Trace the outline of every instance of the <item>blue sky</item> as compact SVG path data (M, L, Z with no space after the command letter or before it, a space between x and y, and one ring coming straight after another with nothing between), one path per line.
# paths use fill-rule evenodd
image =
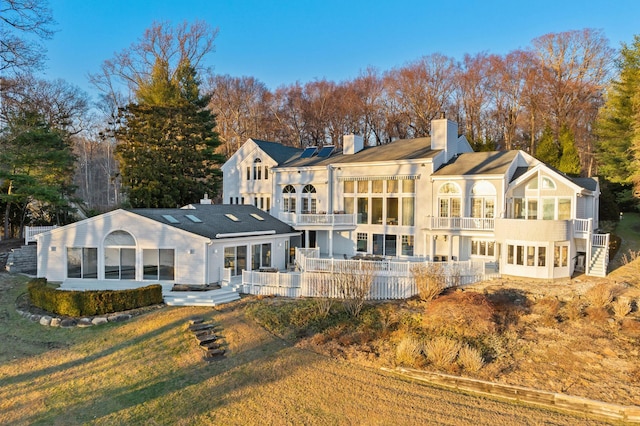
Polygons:
M422 0L370 1L328 0L319 1L147 0L49 0L59 30L52 41L47 42L48 58L45 79L62 78L93 94L86 77L89 72L97 72L102 62L138 40L146 29L155 21L168 21L175 24L200 19L219 29L215 52L207 60L215 73L255 77L272 89L281 85L325 78L336 82L352 79L369 66L385 71L405 64L427 54L440 53L459 59L466 53L486 52L500 54L529 46L532 39L547 33L589 28L602 29L613 47L618 49L621 42L631 43L634 34L640 34L640 0L592 0L478 1Z

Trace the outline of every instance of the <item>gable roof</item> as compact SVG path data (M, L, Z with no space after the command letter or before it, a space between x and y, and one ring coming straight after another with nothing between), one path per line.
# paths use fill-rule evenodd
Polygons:
M250 139L262 150L280 165L285 162L302 153L303 150L297 148L286 146L280 143L266 141L254 139Z
M433 175L438 176L482 175L483 174L492 175L505 174L512 164L519 151L491 151L489 152L474 152L461 154L439 168Z
M551 166L541 162L534 166L524 167L517 167L515 172L508 185L518 184L527 179L538 170L543 169L547 172L559 178L566 180L568 185L572 186L576 189L585 190L593 192L598 191L598 182L597 178L589 178L571 177Z
M393 161L432 158L442 150L432 150L430 137L423 138L407 139L397 140L387 144L381 145L364 147L362 150L354 154L344 155L342 151L337 151L328 157L319 157L315 156L308 158L302 158L298 155L289 161L279 166L282 167L294 167L325 166L338 163L374 162L387 161Z
M274 230L276 234L282 234L297 233L292 227L261 210L251 205L215 205L193 204L187 208L157 209L130 209L129 212L148 218L163 224L205 237L214 239L234 237L228 234L252 234L269 233ZM187 215L196 217L200 222L190 219ZM227 215L237 218L237 222ZM257 215L261 220L251 215Z

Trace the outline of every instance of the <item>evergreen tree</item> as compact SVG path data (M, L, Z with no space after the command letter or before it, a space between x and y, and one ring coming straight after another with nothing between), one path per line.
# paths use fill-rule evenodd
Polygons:
M636 139L634 144L634 127L636 134L640 131L640 35L636 35L631 46L623 44L617 64L619 75L617 80L613 81L606 95L606 103L600 110L596 127L599 140L597 154L599 175L614 183L630 184L634 176L640 172L640 156L634 146L640 145L640 140Z
M64 224L69 222L70 205L69 201L75 189L71 183L73 177L75 156L64 132L52 128L37 114L22 111L11 116L0 137L0 203L4 220L4 235L6 239L12 236L11 227L19 229L26 223L47 224Z
M537 159L547 164L557 168L560 162L561 152L557 142L550 127L546 126L536 149L535 156Z
M207 108L208 98L201 96L195 71L186 60L179 64L172 77L165 61L157 59L150 80L140 83L137 95L138 103L131 103L122 112L125 124L117 133L119 143L116 150L120 166L123 187L131 207L175 207L198 201L205 193L216 194L222 177L219 166L224 160L221 156L214 154L214 150L219 144L218 135L214 132L215 118Z
M568 175L579 176L581 171L581 166L579 154L575 146L575 142L573 134L565 124L560 131L559 140L559 144L562 150L561 158L558 165L558 169Z

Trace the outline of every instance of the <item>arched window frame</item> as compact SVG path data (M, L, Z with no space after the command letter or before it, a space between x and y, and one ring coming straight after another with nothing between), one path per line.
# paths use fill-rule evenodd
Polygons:
M296 192L295 188L291 185L286 185L282 191L282 211L289 213L296 213Z
M103 240L104 256L104 269L105 279L135 280L137 271L136 260L136 241L132 234L124 230L115 230L106 235Z
M474 184L471 190L471 217L480 218L494 218L495 216L496 193L497 193L494 185L487 181L479 181Z
M303 187L302 194L302 212L306 214L317 214L317 205L316 190L314 186L310 184L308 184Z
M447 182L440 187L438 191L438 217L461 217L462 208L461 204L462 196L461 197L462 192L459 185L453 182Z

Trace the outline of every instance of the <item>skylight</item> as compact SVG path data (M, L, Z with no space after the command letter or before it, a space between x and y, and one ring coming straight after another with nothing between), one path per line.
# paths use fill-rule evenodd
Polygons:
M201 220L197 217L194 215L188 214L184 216L186 217L190 220L195 223L202 223L202 220Z
M172 224L176 224L181 222L171 215L162 215L163 218L167 221Z
M235 215L228 213L224 215L229 219L235 222L239 222L240 220Z
M325 146L321 149L317 155L317 157L323 158L327 158L328 157L334 152L335 146L331 145L329 146Z
M313 146L311 147L309 147L305 148L305 149L301 155L300 158L309 158L313 156L317 151L317 147Z
M251 213L250 215L257 220L262 221L264 221L264 218L259 215L255 213Z

